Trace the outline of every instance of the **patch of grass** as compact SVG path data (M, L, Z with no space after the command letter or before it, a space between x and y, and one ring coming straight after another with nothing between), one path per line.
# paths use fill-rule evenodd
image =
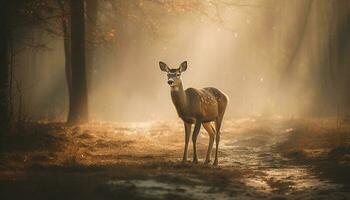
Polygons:
M299 121L294 125L295 129L284 142L280 144L276 147L276 151L289 158L295 163L310 165L316 174L320 174L326 178L330 178L334 181L350 185L350 124L344 124L339 128L334 120L306 120L304 121Z

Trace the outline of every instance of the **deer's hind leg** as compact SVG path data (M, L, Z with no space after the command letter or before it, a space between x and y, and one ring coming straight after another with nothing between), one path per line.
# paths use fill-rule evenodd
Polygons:
M215 131L213 127L210 122L207 122L202 124L206 131L208 132L209 136L209 143L207 152L206 159L204 163L204 164L208 164L210 161L211 154L213 146L214 141Z
M215 153L215 159L213 165L218 165L218 150L220 139L220 134L221 134L220 130L223 118L223 112L215 121L216 136L215 139L216 146Z

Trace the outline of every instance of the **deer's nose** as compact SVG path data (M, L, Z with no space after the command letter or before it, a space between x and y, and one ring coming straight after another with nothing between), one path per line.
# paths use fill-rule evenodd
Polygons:
M168 81L169 86L170 84L171 86L174 82L174 80L170 79Z

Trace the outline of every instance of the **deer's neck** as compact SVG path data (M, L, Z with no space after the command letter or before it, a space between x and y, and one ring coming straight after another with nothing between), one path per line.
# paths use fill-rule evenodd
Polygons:
M171 87L171 97L174 105L175 105L177 112L180 117L185 115L186 101L186 96L184 91L182 82L177 86L175 87Z

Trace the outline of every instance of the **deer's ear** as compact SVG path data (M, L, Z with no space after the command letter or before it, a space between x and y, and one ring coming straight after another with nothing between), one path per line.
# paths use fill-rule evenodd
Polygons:
M187 61L185 61L182 63L181 64L179 68L181 72L182 72L186 71L187 67Z
M168 72L169 70L169 68L165 63L160 61L159 64L161 71Z

